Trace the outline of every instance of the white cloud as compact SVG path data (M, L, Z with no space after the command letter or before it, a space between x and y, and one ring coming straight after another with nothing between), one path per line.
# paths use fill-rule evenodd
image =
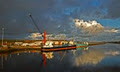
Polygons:
M47 34L46 37L46 39L65 39L66 37L66 35L64 34L57 34L55 35L51 34ZM38 39L42 39L42 35L44 34L36 33L30 33L32 34L27 37L28 38L38 40Z
M78 28L82 30L84 32L86 32L90 34L94 34L102 32L104 32L104 26L101 25L101 24L94 20L92 21L88 21L88 22L83 20L75 19L74 18L74 22L77 29Z
M33 39L38 40L40 36L41 38L42 36L42 34L38 33L33 33L29 36L27 37Z
M108 30L104 30L104 32L116 33L118 33L119 30L115 29L110 29Z

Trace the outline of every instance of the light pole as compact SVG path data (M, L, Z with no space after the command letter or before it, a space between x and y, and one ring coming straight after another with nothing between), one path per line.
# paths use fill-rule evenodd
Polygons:
M2 46L3 46L4 34L4 28L2 28Z

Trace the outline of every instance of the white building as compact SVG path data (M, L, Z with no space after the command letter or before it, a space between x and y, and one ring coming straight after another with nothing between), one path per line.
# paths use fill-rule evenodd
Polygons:
M27 43L22 43L21 47L22 46L29 46L29 44Z
M43 47L53 47L53 41L47 41Z
M14 45L22 45L23 42L15 42Z

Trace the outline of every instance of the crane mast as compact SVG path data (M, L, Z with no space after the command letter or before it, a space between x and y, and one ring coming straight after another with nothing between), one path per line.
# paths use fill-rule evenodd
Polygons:
M33 22L33 23L37 29L40 34L42 34L43 39L42 40L42 44L45 45L46 39L46 31L44 29L43 35L39 28L32 16L30 13L29 16Z

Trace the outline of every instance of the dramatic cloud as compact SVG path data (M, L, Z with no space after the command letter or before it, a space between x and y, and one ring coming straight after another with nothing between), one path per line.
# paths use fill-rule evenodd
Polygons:
M84 31L85 32L89 33L90 34L96 34L104 31L104 27L99 23L96 22L98 21L91 21L85 22L87 21L76 19L74 19L75 25L76 27Z
M120 13L119 15L120 11L120 0L112 0L112 1L108 6L108 15L107 16L111 18L120 18Z
M39 28L40 28L41 32L46 29L47 33L71 33L72 29L70 25L73 22L69 20L71 18L76 19L76 18L80 19L89 20L99 20L99 23L103 25L104 26L118 26L119 20L117 22L111 23L112 19L114 22L114 19L120 18L119 14L120 10L119 8L120 4L119 5L120 1L118 0L34 0L36 1L30 0L11 0L13 1L7 0L0 0L0 28L3 27L5 28L5 35L16 35L23 36L23 34L29 34L29 32L30 28L33 32L38 32L32 22L28 15L30 13L32 14L35 21ZM93 31L92 33L96 31L97 30L91 30ZM110 23L110 24L108 23L109 21ZM108 19L110 20L105 20ZM101 20L102 18L102 22ZM97 31L99 31L98 29Z

